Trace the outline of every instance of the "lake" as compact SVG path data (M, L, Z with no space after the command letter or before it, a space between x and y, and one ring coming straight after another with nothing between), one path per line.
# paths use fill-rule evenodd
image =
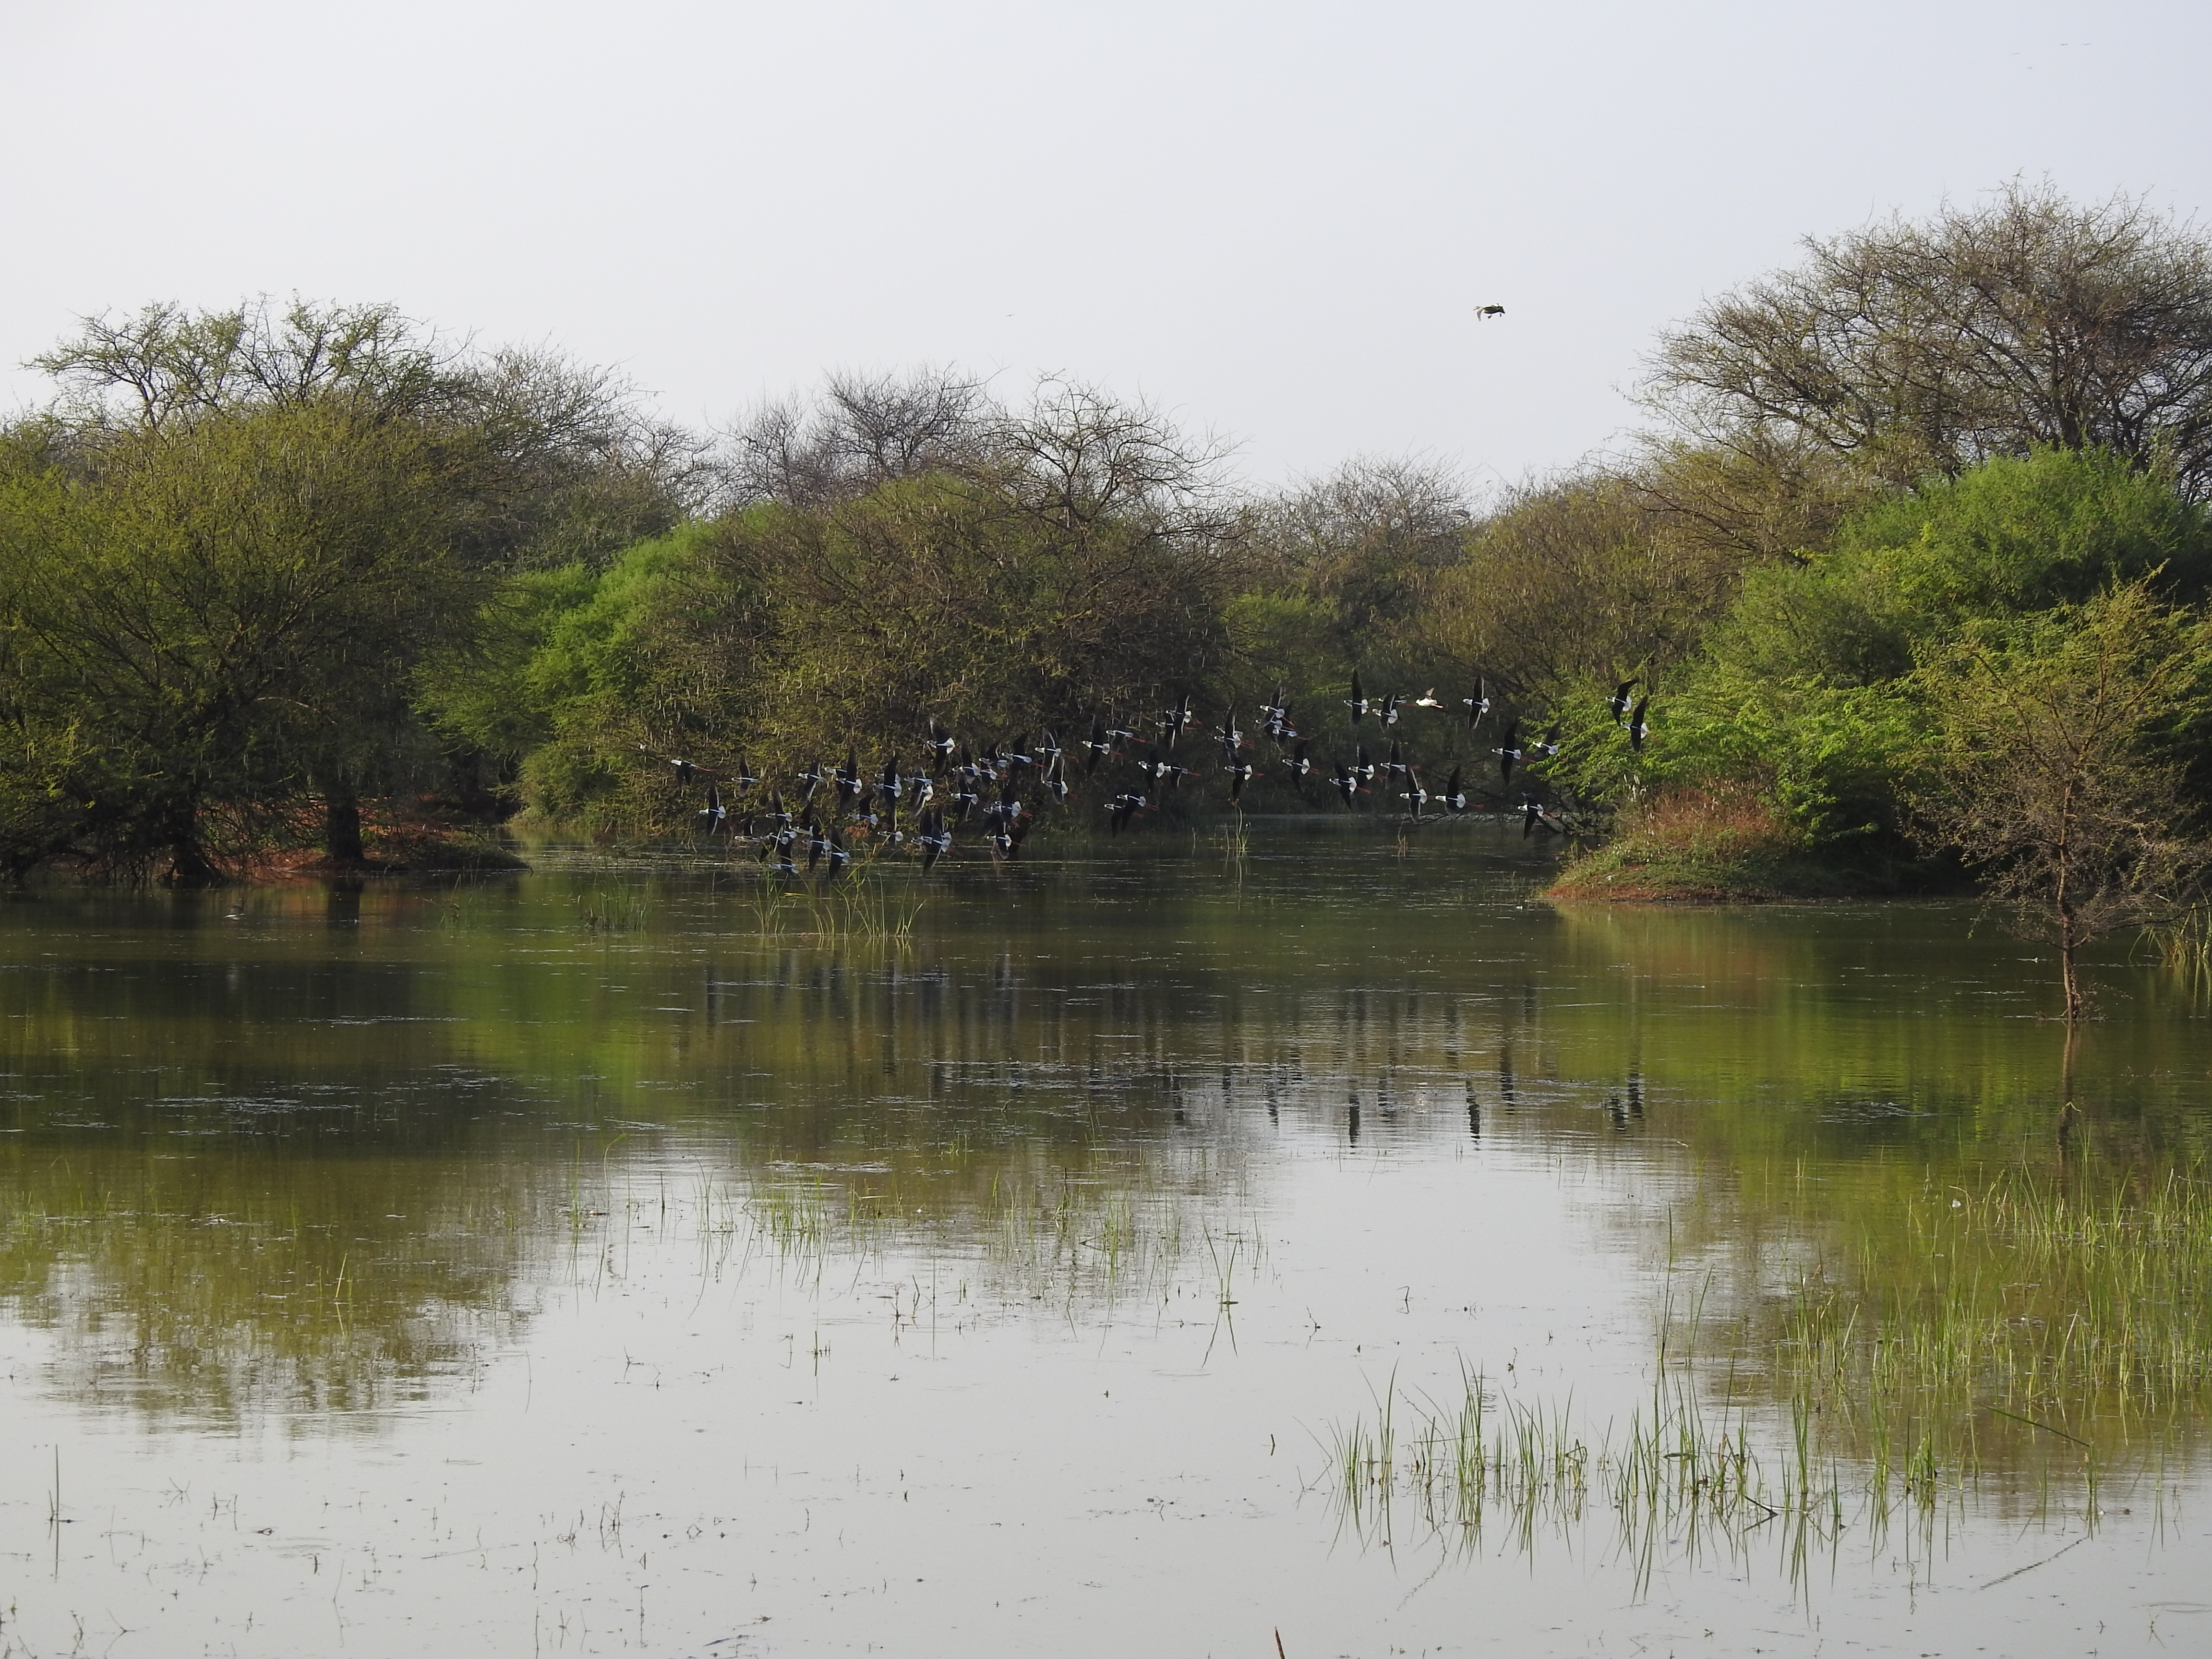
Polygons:
M2067 1056L2047 951L1954 902L1717 909L1548 908L1547 851L1487 825L1419 836L1257 823L1246 841L1163 834L940 866L780 884L708 852L621 858L542 847L521 875L157 895L42 889L0 906L0 1330L8 1430L0 1443L0 1654L1522 1654L2123 1653L2212 1650L2202 1178L2212 1078L2203 986L2141 953L2101 958L2102 1016Z

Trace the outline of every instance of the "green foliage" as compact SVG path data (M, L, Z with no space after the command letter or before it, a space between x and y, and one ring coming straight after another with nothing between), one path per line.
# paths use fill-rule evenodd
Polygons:
M1 853L18 871L54 856L194 881L267 834L306 795L356 789L392 768L395 730L408 723L403 692L413 654L468 611L473 578L441 536L442 456L413 426L362 419L346 408L300 405L204 419L175 434L128 434L105 446L98 466L72 477L55 467L20 471L0 483L0 617L8 641L0 663L0 794L9 805Z
M613 832L666 831L691 824L696 804L665 762L679 757L726 777L744 760L773 784L788 784L804 765L858 748L871 769L902 747L908 765L932 718L983 743L1052 726L1072 744L1097 713L1149 709L1164 688L1212 695L1238 656L1228 617L1234 573L1133 515L1073 520L1032 510L1013 489L944 474L882 483L853 498L811 506L764 504L631 548L598 578L579 568L516 576L486 611L488 646L440 667L428 682L441 730L519 757L525 799L545 819ZM1294 629L1303 615L1296 601L1273 606Z
M1844 525L1834 550L1751 572L1697 654L1656 705L1646 753L1638 757L1599 714L1604 692L1590 680L1572 702L1571 736L1553 774L1583 799L1619 807L1655 787L1725 780L1755 783L1797 829L1816 842L1899 831L1901 794L1918 782L1942 710L1917 666L1974 632L2066 611L2120 583L2154 583L2166 593L2195 598L2212 575L2212 541L2203 514L2165 483L2106 453L2045 451L2021 459L2005 458L1869 508Z
M2033 931L2052 934L2059 945L2067 1018L2079 1018L2086 1004L2075 967L2079 946L2116 928L2162 926L2186 916L2202 897L2212 856L2186 777L2212 753L2212 617L2160 603L2144 580L2106 588L2081 605L1980 623L1962 639L1933 651L1921 677L1936 732L1928 787L1913 801L1919 832L1984 872L1994 898L2012 903Z
M2021 459L1997 458L1953 480L1878 504L1844 525L1834 559L1847 568L1857 562L1887 576L1896 593L1898 611L1922 637L1978 616L2025 613L2082 600L2106 584L2138 580L2163 571L2163 586L2177 597L2199 598L2212 578L2212 536L2202 510L2179 498L2167 481L2108 452L2045 449Z
M1437 659L1451 663L1464 678L1482 673L1529 707L1559 710L1577 690L1678 660L1693 647L1705 623L1731 591L1735 566L1727 559L1692 553L1665 541L1628 478L1595 474L1518 492L1471 533L1467 559L1436 578L1432 606L1421 621L1419 639Z

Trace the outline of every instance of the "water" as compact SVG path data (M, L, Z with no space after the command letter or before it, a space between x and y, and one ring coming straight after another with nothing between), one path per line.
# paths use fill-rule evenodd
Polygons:
M535 874L469 883L151 896L46 892L0 909L0 1375L1 1653L1258 1654L1513 1653L2137 1652L2212 1644L2212 1556L2194 1407L2097 1422L2094 1465L2064 1438L1984 1417L1980 1463L1884 1515L1847 1479L1839 1525L1638 1522L1592 1474L1583 1502L1440 1528L1413 1492L1352 1504L1332 1456L1351 1424L1456 1407L1478 1371L1494 1411L1568 1412L1602 1464L1697 1309L1696 1392L1738 1403L1771 1453L1790 1429L1755 1380L1758 1287L1820 1227L1895 1231L1912 1205L2012 1164L2051 1166L2063 1055L2038 950L1955 906L1559 913L1528 901L1542 859L1481 833L1421 842L1260 831L1245 855L1162 840L1013 870L860 881L828 896L781 896L707 859L619 861L549 853ZM2200 1005L2148 963L2104 963L2107 1012L2075 1056L2075 1096L2090 1107L2068 1170L2185 1168L2203 1152L2211 1059Z

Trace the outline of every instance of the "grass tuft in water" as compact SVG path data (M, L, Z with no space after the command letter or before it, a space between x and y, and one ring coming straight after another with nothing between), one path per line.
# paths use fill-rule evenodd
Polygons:
M2115 1453L2186 1428L2212 1406L2212 1187L2194 1170L2147 1179L2078 1169L2007 1170L1980 1188L1929 1191L1850 1243L1814 1252L1791 1282L1761 1295L1739 1316L1747 1347L1772 1344L1771 1387L1818 1422L1824 1442L1843 1454L1897 1469L1908 1485L2053 1457L2092 1472L2099 1448Z

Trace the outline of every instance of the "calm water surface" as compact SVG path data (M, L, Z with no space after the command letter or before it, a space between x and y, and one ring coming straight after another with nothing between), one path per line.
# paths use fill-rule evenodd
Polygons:
M1627 1527L1602 1504L1439 1530L1413 1504L1348 1509L1331 1448L1384 1400L1455 1405L1477 1372L1494 1407L1572 1413L1595 1446L1650 1395L1664 1307L1726 1305L1755 1279L1779 1212L1880 1229L1891 1206L2051 1152L2061 1052L2037 951L1954 906L1559 912L1528 902L1541 862L1481 833L1423 843L1274 831L1234 862L1200 843L780 894L712 861L546 856L533 874L461 884L154 896L46 892L0 908L0 1654L1272 1654L1509 1653L2212 1652L2212 1518L2194 1431L2165 1432L2087 1489L2078 1455L2039 1434L1909 1515L1848 1514L1825 1528ZM2075 1078L2089 1114L2075 1157L2154 1171L2203 1155L2212 1060L2201 1002L2152 966L2115 958ZM1699 1386L1718 1389L1761 1358L1713 1340Z

